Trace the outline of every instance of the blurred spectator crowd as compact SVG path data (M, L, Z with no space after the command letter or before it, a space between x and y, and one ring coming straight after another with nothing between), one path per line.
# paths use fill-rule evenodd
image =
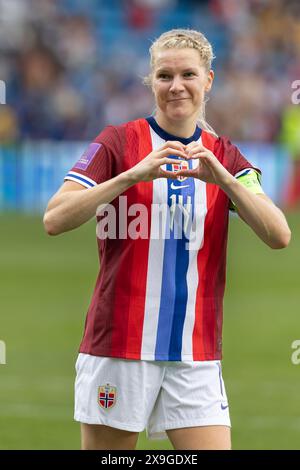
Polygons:
M213 64L216 76L207 107L207 119L218 134L224 134L237 141L250 141L273 142L279 139L289 140L286 133L292 126L284 121L293 119L295 138L299 143L300 115L299 106L291 105L292 82L300 78L300 1L296 0L115 0L0 0L0 79L6 83L6 105L0 105L0 138L2 142L22 139L91 140L107 123L114 124L151 114L155 105L150 92L142 83L142 78L148 73L149 61L148 50L152 41L163 31L176 27L187 27L204 32L214 47L216 58Z

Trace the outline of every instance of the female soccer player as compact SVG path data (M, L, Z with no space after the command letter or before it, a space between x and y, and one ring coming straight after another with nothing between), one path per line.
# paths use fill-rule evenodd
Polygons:
M52 236L80 226L97 214L98 247L101 267L87 316L84 335L76 364L75 405L75 419L81 423L82 449L135 449L139 431L147 428L149 438L168 437L175 449L227 449L231 448L229 408L221 371L222 304L225 284L225 264L228 216L230 205L270 248L285 248L290 240L290 230L283 214L263 192L259 182L260 172L251 165L227 138L217 136L204 120L205 95L211 88L214 76L211 66L213 54L211 45L201 33L190 30L173 30L161 35L150 48L151 70L147 83L151 86L156 104L156 115L117 126L109 126L102 131L67 175L63 185L50 201L44 217L45 230Z

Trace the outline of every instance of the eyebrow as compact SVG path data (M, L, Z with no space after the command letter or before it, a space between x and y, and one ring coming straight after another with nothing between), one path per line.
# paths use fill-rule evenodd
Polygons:
M172 69L170 69L166 67L165 68L161 68L157 69L156 73L169 72L171 71L172 73ZM195 72L196 70L196 69L192 67L188 67L190 68L187 68L182 71L183 73L188 72L192 72L190 71Z

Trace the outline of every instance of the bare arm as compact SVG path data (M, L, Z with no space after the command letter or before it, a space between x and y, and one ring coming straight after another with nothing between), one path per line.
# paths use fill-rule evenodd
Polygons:
M227 184L220 185L237 207L237 211L239 215L268 246L275 249L285 248L289 243L292 235L284 215L280 209L275 205L269 197L264 194L254 194L246 188L233 177L228 180Z
M67 181L62 185L60 189L50 200L45 213L43 221L46 232L50 235L56 235L76 228L91 219L96 213L98 206L103 204L107 204L124 192L131 186L141 181L150 181L156 178L164 176L176 177L172 172L168 172L161 169L161 165L168 163L174 163L174 159L167 158L169 154L174 154L185 158L184 147L180 142L173 141L171 142L166 142L161 149L152 152L130 169L109 180L89 189L84 188L81 184L71 181Z
M100 204L108 203L127 189L133 184L132 178L125 173L123 173L88 190L80 184L72 181L66 181L55 195L50 200L45 213L43 221L46 232L50 235L56 235L76 228L91 219L96 214L97 208Z
M193 176L207 182L219 185L236 206L239 215L268 246L277 249L284 248L289 244L291 236L291 232L284 215L278 207L264 194L255 194L245 187L233 176L229 173L212 152L200 144L192 142L186 147L186 151L190 158L199 160L199 165L197 169L179 171L176 175L189 176Z

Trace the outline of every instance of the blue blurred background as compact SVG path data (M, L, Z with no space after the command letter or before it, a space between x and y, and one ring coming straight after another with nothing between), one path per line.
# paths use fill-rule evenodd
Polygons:
M98 269L94 221L60 237L50 238L43 231L42 214L49 198L61 185L65 174L106 124L115 124L151 114L155 105L151 93L142 83L142 77L148 73L148 50L153 40L166 30L179 27L193 28L204 32L213 45L216 57L213 66L216 77L207 107L207 120L218 133L229 136L251 162L263 169L263 189L285 211L292 230L292 242L286 250L270 250L237 218L231 218L228 256L227 287L225 299L223 371L229 399L233 431L233 447L237 449L299 449L300 435L299 385L299 366L291 361L292 343L300 337L299 315L300 243L299 207L300 203L300 105L292 102L293 83L300 79L300 0L13 0L0 0L0 81L6 85L6 104L0 104L0 341L5 341L7 354L6 365L0 363L0 449L55 449L79 448L79 424L73 422L73 401L74 365L88 307ZM167 441L149 442L142 433L138 449L171 448Z
M0 183L0 208L42 211L49 197L61 183L64 174L81 154L82 150L108 123L115 124L151 114L154 104L150 91L142 84L142 78L150 71L148 50L153 40L163 31L176 27L194 28L205 33L214 47L216 58L213 65L216 77L207 110L207 119L219 134L227 135L242 148L253 163L260 166L265 174L264 189L276 202L285 205L295 205L299 196L291 181L300 151L300 107L292 104L292 84L300 75L300 2L291 0L188 0L61 0L0 0L0 79L6 83L6 105L0 105L0 174L10 175Z

